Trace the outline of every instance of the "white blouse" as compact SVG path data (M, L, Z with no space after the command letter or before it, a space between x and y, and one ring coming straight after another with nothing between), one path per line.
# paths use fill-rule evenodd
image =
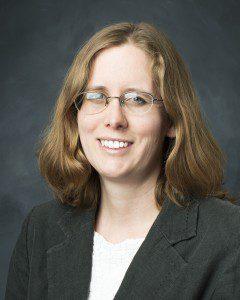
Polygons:
M94 234L93 255L92 268L92 273L91 278L89 300L112 300L117 292L123 279L126 272L134 256L145 238L139 238L127 239L119 243L114 244L109 242L101 235L95 231Z

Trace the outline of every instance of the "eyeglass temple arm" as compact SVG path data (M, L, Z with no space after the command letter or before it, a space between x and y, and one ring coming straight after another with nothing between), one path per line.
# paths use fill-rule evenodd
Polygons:
M153 102L163 102L163 99L162 98L158 99L159 98L155 98L154 97Z

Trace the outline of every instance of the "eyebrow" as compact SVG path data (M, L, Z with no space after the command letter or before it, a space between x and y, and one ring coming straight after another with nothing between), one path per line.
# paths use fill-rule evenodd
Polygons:
M103 91L108 92L108 90L106 86L98 85L94 85L96 86L88 86L86 89L86 91L92 90L92 91L96 90L100 90ZM143 89L133 87L129 87L124 89L123 88L123 92L135 91L140 92L144 92L151 93L150 91L146 91Z

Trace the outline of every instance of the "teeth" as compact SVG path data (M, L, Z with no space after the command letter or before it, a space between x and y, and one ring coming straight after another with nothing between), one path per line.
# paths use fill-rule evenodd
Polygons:
M113 148L115 149L120 148L127 147L129 143L127 142L123 143L125 142L114 141L100 140L103 147L104 146L109 148Z

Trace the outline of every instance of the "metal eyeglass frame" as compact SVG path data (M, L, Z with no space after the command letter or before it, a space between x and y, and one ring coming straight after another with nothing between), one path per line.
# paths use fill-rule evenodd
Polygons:
M125 94L134 92L139 93L136 91L131 91L131 90L124 93L119 96L108 96L104 93L102 92L98 92L102 94L106 97L105 100L105 105L104 109L97 113L89 114L87 115L94 115L103 112L107 107L109 103L109 99L112 98L116 98L119 100L120 104L120 105L122 108L124 104L125 106L125 99L121 99ZM139 92L140 93L147 94L151 96L152 98L152 103L149 109L145 112L141 114L136 114L130 111L130 113L137 115L141 115L145 114L150 111L154 103L160 102L165 103L160 95L160 99L157 98L150 93L146 92ZM77 99L81 96L80 95L88 93L92 93L96 92L97 94L97 91L93 91L89 90L89 91L82 92L78 95L74 101L74 104L77 110L79 111L79 110L76 104Z

